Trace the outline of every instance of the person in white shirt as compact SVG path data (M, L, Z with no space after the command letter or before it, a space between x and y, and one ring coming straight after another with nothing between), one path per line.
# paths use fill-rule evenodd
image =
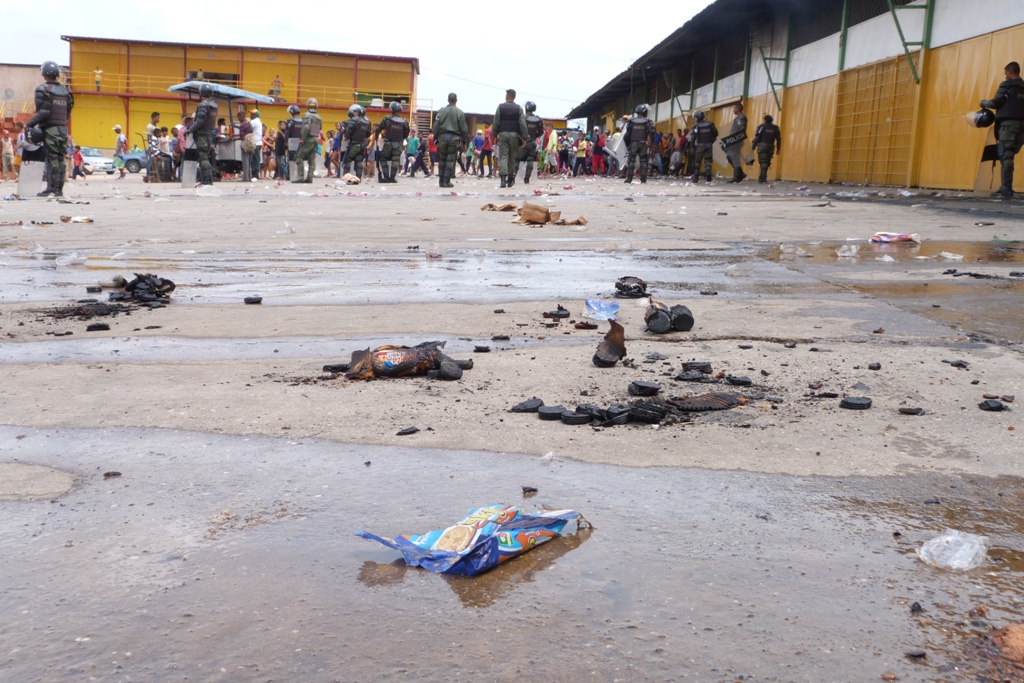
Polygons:
M260 112L256 108L250 111L250 120L253 130L253 137L256 146L252 153L252 159L250 163L251 174L253 179L259 178L262 161L262 149L264 126L260 118Z

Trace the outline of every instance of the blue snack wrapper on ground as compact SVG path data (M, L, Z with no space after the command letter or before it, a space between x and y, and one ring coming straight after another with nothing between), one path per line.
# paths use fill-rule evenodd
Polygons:
M579 518L579 512L572 510L543 510L530 515L511 505L493 504L470 510L466 518L445 529L430 531L422 535L406 534L390 539L362 531L355 532L357 536L376 541L401 552L408 564L436 572L475 576L558 536L568 521Z
M584 316L594 320L614 320L620 307L617 302L608 302L597 299L586 299L585 303L586 310Z

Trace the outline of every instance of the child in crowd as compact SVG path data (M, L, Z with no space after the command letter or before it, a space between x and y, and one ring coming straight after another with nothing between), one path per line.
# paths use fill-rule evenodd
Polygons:
M75 145L73 155L73 164L72 181L80 177L86 177L83 168L83 156L81 152L81 148L79 145Z

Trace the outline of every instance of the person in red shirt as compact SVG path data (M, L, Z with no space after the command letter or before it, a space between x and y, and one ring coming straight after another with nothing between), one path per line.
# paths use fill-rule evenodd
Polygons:
M433 175L438 156L438 150L435 137L432 133L428 135L427 142L427 149L429 156L430 174Z
M604 149L606 145L606 137L599 127L595 126L593 130L591 138L592 146L592 171L594 175L605 175L606 173Z
M81 147L75 144L73 158L73 165L72 180L74 180L78 177L86 177L83 168L83 156L81 152Z

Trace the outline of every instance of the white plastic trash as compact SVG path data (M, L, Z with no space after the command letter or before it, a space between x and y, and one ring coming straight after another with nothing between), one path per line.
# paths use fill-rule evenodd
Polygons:
M958 531L947 528L943 534L925 542L917 552L919 559L926 563L939 568L961 571L973 569L982 565L986 559L989 541L987 537Z

